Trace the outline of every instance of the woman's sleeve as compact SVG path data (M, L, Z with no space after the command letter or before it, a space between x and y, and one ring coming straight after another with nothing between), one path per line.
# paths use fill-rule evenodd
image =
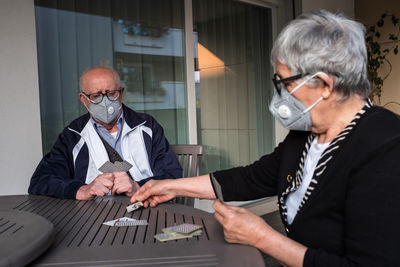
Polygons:
M225 201L241 201L257 199L264 197L276 195L277 191L279 165L282 143L271 153L262 157L257 161L247 166L234 168L215 172L214 176L218 181L221 186L223 195Z

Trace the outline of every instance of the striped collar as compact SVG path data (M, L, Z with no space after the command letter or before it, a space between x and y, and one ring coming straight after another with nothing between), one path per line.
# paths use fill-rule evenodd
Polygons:
M339 148L348 135L353 130L355 126L368 109L372 107L372 103L369 99L366 105L357 113L352 121L337 135L326 149L322 154L320 158L314 171L313 177L302 200L298 209L297 214L299 212L310 197L320 181L322 176L326 169L329 163L332 159ZM310 133L305 144L305 147L302 153L300 160L298 169L296 172L295 179L292 179L285 191L281 195L278 200L278 204L281 208L281 215L286 225L288 224L287 215L286 199L290 193L297 190L300 185L302 181L303 170L306 157L312 142L312 141L317 135L313 133Z

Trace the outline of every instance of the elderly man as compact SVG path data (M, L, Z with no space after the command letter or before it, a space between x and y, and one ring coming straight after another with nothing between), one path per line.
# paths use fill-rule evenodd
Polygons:
M32 177L29 189L29 194L36 194L53 196L61 198L75 198L79 200L85 200L109 194L125 194L130 197L148 179L181 178L182 170L173 151L164 135L162 127L149 115L136 112L122 104L122 95L125 89L120 87L120 78L114 70L104 67L94 67L81 75L79 99L90 112L73 121L59 136L51 151L42 159ZM128 170L122 171L108 171L101 168L106 162L112 166L114 162L121 163Z

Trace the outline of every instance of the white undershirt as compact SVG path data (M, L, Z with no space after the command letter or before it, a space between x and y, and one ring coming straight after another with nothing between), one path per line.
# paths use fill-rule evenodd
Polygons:
M115 140L117 137L118 131L117 131L110 133L113 137Z
M314 173L315 168L319 160L321 155L325 149L329 146L329 143L318 144L317 141L318 137L315 137L307 154L304 167L303 172L302 182L297 190L289 194L286 201L287 215L288 223L291 224L297 213L297 211L310 183Z

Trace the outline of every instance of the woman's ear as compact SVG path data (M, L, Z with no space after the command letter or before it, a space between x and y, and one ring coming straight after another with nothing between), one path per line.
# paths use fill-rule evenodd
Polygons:
M332 93L333 90L334 78L324 73L320 73L316 76L323 82L322 87L322 97L325 99L329 98L329 97Z

